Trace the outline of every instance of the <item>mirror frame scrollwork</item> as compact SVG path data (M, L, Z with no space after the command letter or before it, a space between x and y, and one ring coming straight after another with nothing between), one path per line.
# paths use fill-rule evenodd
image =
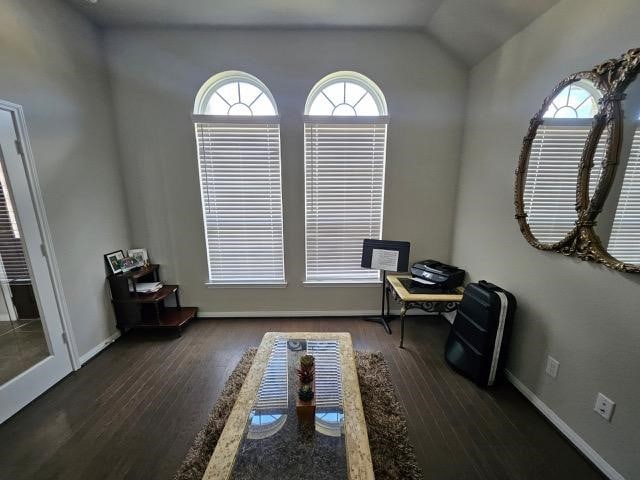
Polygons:
M514 195L515 217L524 238L534 247L541 250L558 252L566 256L574 256L582 260L598 262L618 271L640 273L640 265L627 264L616 259L608 254L594 228L599 214L602 210L612 186L618 166L621 144L621 133L623 120L621 103L625 96L625 90L640 72L640 48L630 50L618 58L608 60L596 66L592 70L573 74L561 81L544 101L541 108L531 120L527 133L524 138L515 175L515 188ZM593 118L592 126L586 140L578 168L576 191L576 207L577 219L573 228L559 241L552 244L539 242L534 236L528 223L524 202L524 191L527 167L534 138L539 127L543 122L543 117L552 101L565 87L582 79L590 80L603 94L598 112ZM606 130L607 136L601 174L592 197L589 198L590 175L594 164L594 158L601 136Z

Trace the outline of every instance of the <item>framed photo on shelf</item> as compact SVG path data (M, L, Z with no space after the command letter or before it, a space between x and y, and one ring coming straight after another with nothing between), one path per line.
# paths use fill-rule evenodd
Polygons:
M121 273L122 271L121 261L124 259L124 254L122 250L117 250L104 256L106 261L108 264L113 274Z
M139 264L134 258L130 257L124 257L120 262L121 268L121 272L124 273L128 272L141 266L143 264Z
M147 264L149 260L147 250L143 248L139 248L137 249L131 249L127 251L128 256L134 259L137 265L141 266Z

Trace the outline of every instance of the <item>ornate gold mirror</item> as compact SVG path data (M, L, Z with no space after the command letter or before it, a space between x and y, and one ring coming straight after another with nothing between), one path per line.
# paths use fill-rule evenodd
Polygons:
M633 49L619 58L606 61L589 72L577 73L560 82L531 121L522 149L516 174L515 197L516 219L525 238L534 247L601 263L618 270L629 272L640 272L640 81L635 81L640 65L640 49Z
M592 72L580 72L561 81L544 101L540 110L531 120L529 130L525 138L516 175L516 188L515 195L516 215L523 235L534 247L545 250L567 249L578 231L577 223L579 216L586 208L587 199L577 198L576 186L584 174L582 164L585 147L599 109L599 102L606 93L599 88L599 76ZM600 156L605 148L600 148Z

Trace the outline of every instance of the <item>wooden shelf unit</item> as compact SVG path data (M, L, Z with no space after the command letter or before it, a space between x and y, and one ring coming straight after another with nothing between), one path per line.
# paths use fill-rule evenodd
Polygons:
M140 282L159 282L159 265L151 264L134 271L111 275L108 278L118 328L124 332L133 328L154 328L158 329L167 328L174 329L180 334L183 327L197 315L197 307L182 307L180 302L178 285L163 285L157 292L149 293L140 293L136 291L136 285ZM175 295L176 307L169 307L165 305L165 301L170 295ZM134 288L130 292L130 286Z

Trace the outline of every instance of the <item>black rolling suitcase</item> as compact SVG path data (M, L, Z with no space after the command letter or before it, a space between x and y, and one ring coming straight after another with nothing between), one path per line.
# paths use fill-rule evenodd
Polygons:
M493 384L497 376L503 369L517 301L512 294L493 284L481 280L480 282L467 285L457 311L445 348L445 358L454 369L467 376L480 386L489 386Z

